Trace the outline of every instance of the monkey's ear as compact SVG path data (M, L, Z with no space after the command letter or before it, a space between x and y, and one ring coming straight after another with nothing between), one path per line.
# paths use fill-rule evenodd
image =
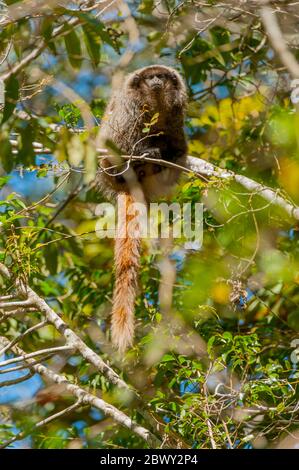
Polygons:
M135 73L130 82L131 87L133 88L137 88L139 86L141 78L140 75L136 74Z
M178 83L178 79L176 74L172 72L171 75L171 79L174 85L177 85Z

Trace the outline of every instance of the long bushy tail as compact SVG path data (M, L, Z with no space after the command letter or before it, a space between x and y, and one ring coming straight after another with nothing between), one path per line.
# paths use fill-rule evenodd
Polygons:
M112 318L111 323L112 342L117 347L120 352L124 352L128 347L132 345L134 336L134 310L136 294L138 286L138 278L140 254L140 237L136 234L130 237L127 230L128 224L133 217L132 215L128 215L126 209L125 216L121 218L122 222L115 240L115 284L113 298ZM125 201L127 209L134 200L131 195L122 193L118 197L118 204L120 200L122 196L122 203ZM122 236L119 236L121 231Z

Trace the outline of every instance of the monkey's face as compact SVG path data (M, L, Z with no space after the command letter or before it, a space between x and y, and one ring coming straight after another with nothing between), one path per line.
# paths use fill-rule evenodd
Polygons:
M151 66L140 70L132 74L128 82L128 88L135 92L139 93L141 97L160 97L164 94L170 95L178 92L183 86L176 71L167 67L159 66Z
M165 86L169 80L169 77L161 72L159 73L150 73L146 75L143 79L143 86L147 88L151 91L156 92L158 93L164 89L165 89Z

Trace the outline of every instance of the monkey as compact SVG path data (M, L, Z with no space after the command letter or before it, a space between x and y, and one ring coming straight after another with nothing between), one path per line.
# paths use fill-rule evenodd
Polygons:
M112 95L107 107L100 127L99 136L101 143L112 143L123 155L132 156L146 155L152 159L161 159L183 166L187 155L187 142L184 130L184 120L187 97L186 86L181 76L175 69L161 65L152 65L137 70L126 76L121 88ZM119 165L119 160L110 157L102 160L96 178L96 187L110 199L117 202L120 196L125 197L127 206L136 201L132 187L136 183L141 189L145 202L150 203L158 198L169 194L178 180L181 172L178 168L168 167L145 161L127 160ZM111 328L111 337L113 345L121 352L132 346L134 335L134 308L136 295L138 288L138 276L141 244L139 236L131 237L126 234L123 238L116 236L115 243L115 282L112 305ZM129 223L133 217L127 214L125 223Z

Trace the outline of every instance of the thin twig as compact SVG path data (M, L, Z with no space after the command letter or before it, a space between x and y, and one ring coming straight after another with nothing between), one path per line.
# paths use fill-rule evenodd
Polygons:
M103 412L106 416L110 416L119 424L129 429L146 442L147 442L150 447L156 448L160 446L160 441L148 430L134 421L121 410L90 393L78 386L69 382L65 376L56 373L41 364L34 364L32 359L27 359L26 361L31 368L36 372L58 384L63 384L68 392L69 392L78 399L80 399L82 404L93 406ZM23 355L27 354L17 346L13 346L12 351L16 354ZM0 343L6 346L8 342L5 337L0 337Z
M10 342L7 346L0 350L0 357L13 346L16 344L26 336L39 329L47 325L48 323L48 321L41 321L41 322L29 328L23 333L19 335Z

